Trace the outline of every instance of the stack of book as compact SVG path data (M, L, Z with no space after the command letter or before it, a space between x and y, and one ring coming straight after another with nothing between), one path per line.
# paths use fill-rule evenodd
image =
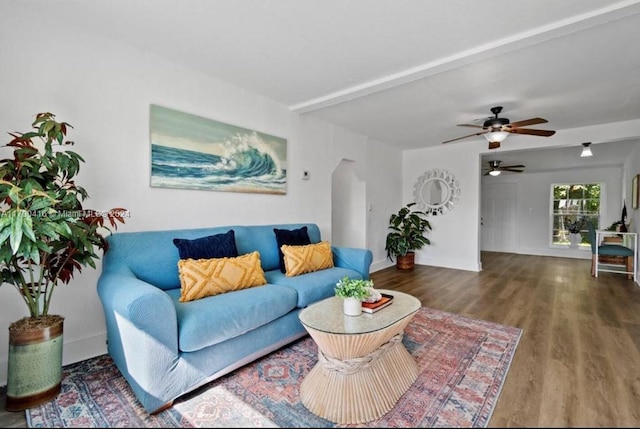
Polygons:
M383 293L381 298L377 301L373 302L362 302L362 311L368 313L374 313L389 305L393 302L393 295L385 294Z

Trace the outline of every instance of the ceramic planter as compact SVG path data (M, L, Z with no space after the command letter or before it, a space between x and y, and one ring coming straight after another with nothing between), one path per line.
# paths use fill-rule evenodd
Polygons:
M582 239L582 237L580 233L570 233L569 236L569 240L570 244L569 247L574 249L578 248L579 245Z
M26 330L9 330L8 378L7 382L6 407L7 411L19 411L34 407L55 398L61 389L62 371L63 327L64 319L61 317L51 326Z
M396 259L396 268L403 270L410 270L414 269L415 261L415 252L409 252L405 255L398 255Z
M362 314L362 300L355 298L344 298L343 303L344 314L348 316L358 316Z

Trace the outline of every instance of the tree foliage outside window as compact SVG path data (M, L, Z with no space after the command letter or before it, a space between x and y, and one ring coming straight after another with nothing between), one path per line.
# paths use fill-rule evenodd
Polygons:
M588 223L593 223L597 229L599 225L601 201L601 184L570 184L552 185L552 196L553 200L552 213L552 245L567 245L570 243L569 234L578 230L581 235L580 245L589 245L588 236Z

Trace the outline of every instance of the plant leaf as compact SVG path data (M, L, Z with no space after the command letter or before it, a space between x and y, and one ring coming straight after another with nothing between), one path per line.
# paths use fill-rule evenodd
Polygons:
M23 217L22 213L25 210L17 210L13 213L13 221L11 225L10 244L13 254L17 254L22 240L23 230L22 231Z

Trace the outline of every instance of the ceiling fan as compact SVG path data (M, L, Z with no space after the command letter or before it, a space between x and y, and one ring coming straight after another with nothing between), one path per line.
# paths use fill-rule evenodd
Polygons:
M488 161L489 167L487 171L486 171L484 175L490 175L495 176L499 175L503 171L519 173L523 172L524 165L515 165L503 166L501 165L502 161L498 160L491 160L493 161Z
M502 105L490 108L495 117L490 117L485 120L482 126L471 124L458 124L458 126L481 128L482 130L476 133L446 141L442 144L452 142L474 136L483 135L489 143L489 149L495 149L500 147L500 143L505 140L509 133L522 134L546 137L554 135L556 131L525 128L522 127L549 122L545 119L538 117L511 123L508 118L499 118L498 116L503 109Z

